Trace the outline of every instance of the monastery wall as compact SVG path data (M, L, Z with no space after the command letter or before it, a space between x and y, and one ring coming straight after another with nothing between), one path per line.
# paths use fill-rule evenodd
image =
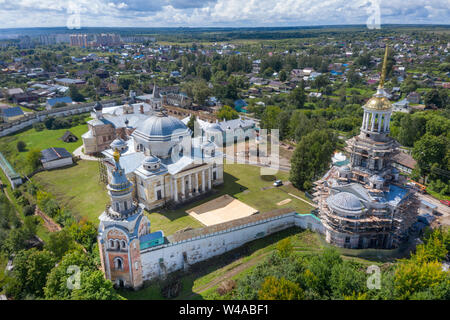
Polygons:
M31 126L35 123L44 121L48 117L64 117L73 115L92 111L93 103L84 103L86 104L71 105L64 107L51 110L37 112L31 115L26 116L19 119L13 122L0 125L0 137L16 132L27 127ZM115 100L106 100L105 103L111 102Z
M213 233L192 238L177 242L173 242L153 248L146 249L141 251L141 261L143 273L143 280L150 280L155 278L164 277L169 273L182 269L188 268L192 264L208 259L239 247L250 241L267 236L290 227L297 226L303 228L308 228L317 232L323 232L323 227L320 221L312 215L299 215L292 211L277 216L262 220L245 224L239 225L235 227Z

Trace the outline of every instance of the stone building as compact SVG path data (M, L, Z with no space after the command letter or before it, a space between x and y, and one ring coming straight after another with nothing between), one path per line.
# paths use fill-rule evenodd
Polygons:
M387 53L387 48L385 57L382 75L378 89L374 95L363 107L364 111L363 120L359 135L348 140L346 150L350 156L350 164L346 166L333 166L321 180L315 182L315 191L314 196L319 208L319 216L325 229L326 241L341 247L352 248L374 248L387 249L397 247L408 238L409 227L417 220L418 201L414 191L405 184L397 169L393 167L393 156L398 153L399 143L389 136L389 128L392 106L387 97L383 87L386 67Z

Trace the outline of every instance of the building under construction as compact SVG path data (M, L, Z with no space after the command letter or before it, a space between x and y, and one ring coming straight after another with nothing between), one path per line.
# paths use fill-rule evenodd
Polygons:
M388 249L398 247L400 243L406 240L410 226L417 220L418 209L420 204L413 189L407 187L397 169L392 166L392 158L398 151L398 143L388 135L392 107L383 88L386 69L387 47L380 84L376 93L363 107L364 113L360 134L348 140L346 150L350 156L350 163L345 166L333 166L321 180L315 182L315 201L318 205L320 218L325 228L326 241L344 248L379 248Z

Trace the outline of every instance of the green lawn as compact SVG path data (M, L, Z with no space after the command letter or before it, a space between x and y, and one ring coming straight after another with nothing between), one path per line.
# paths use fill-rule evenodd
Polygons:
M307 213L313 208L306 203L288 195L289 192L305 199L304 193L299 191L291 185L286 185L276 188L272 186L273 180L268 181L261 178L259 167L240 164L225 164L224 175L225 183L217 188L218 192L205 199L193 203L177 210L156 210L147 214L152 224L152 230L163 230L166 236L184 228L197 228L202 226L199 222L187 214L186 210L222 195L228 194L263 212L281 208L290 207L301 213ZM98 217L110 200L104 187L98 180L98 162L81 160L75 165L71 167L41 172L34 176L33 180L56 197L59 201L76 215L80 217L85 217L90 221L98 224ZM274 179L281 179L287 182L288 174L280 171ZM288 198L292 201L280 207L277 203Z
M36 182L46 190L55 196L61 204L65 206L73 212L77 217L84 217L96 224L97 224L99 215L104 211L105 207L109 200L105 186L99 182L98 165L97 161L92 161L80 160L76 165L66 168L40 172L31 179Z
M228 194L253 207L261 212L265 212L276 209L289 207L294 209L299 213L309 213L312 207L306 203L287 194L291 193L306 200L304 193L298 190L291 185L285 185L277 188L272 186L273 180L280 179L287 183L288 173L281 171L269 181L265 180L259 175L260 171L260 167L242 164L224 164L224 184L216 189L218 192L200 201L195 202L177 210L157 210L146 214L151 222L151 227L153 231L162 230L166 236L172 234L181 229L189 227L194 228L202 227L202 224L187 214L186 211L203 203L223 195ZM280 207L276 203L289 198L292 201Z
M83 124L66 129L50 130L45 129L41 131L37 131L33 128L28 129L12 135L10 135L0 138L0 150L13 166L18 173L28 173L30 171L26 162L26 156L29 150L33 149L37 149L41 150L52 147L62 147L66 149L70 152L72 152L77 148L82 145L81 135L88 131L87 124ZM70 131L79 138L77 142L67 143L59 139L68 130ZM18 141L22 141L26 143L26 151L19 153L16 146Z

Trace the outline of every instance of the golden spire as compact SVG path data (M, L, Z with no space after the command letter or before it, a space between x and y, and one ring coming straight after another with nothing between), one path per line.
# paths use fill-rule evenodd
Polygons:
M388 49L388 44L386 44L384 59L382 69L380 80L378 88L380 89L384 87L384 85L386 74L387 67Z
M113 159L114 157L115 162L119 162L120 157L120 153L117 148L116 148L113 154Z

